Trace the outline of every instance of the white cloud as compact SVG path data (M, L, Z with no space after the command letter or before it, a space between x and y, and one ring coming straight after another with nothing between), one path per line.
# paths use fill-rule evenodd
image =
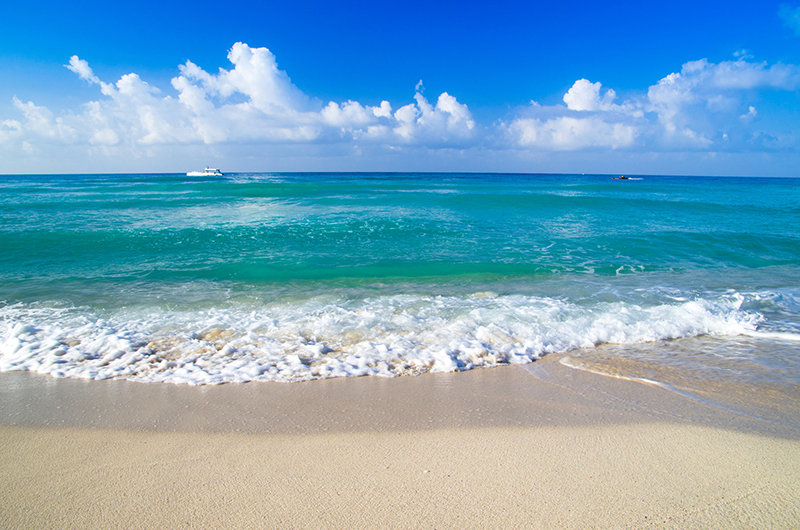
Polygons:
M32 102L24 103L15 96L13 99L14 106L22 112L26 120L26 129L30 130L42 136L55 136L57 133L57 127L52 112L48 109L44 107L38 107Z
M248 100L244 105L270 115L276 115L310 110L317 105L293 84L285 72L278 69L275 57L267 48L251 48L245 43L235 43L228 54L228 58L235 67L231 70L220 69L219 73L215 75L209 74L190 61L179 67L182 75L173 80L173 86L180 91L176 81L181 87L192 86L201 87L206 96L219 96L224 99L237 93L246 96ZM180 82L181 78L187 83Z
M571 110L585 111L612 110L613 106L613 100L617 97L614 90L608 89L602 98L600 96L601 82L592 83L586 79L577 80L562 99L567 104L567 108Z
M377 116L375 109L365 108L359 102L348 101L340 105L334 102L330 102L320 113L325 122L335 127L358 127L374 123Z
M534 102L506 125L502 125L504 138L513 145L530 149L549 150L576 150L596 148L627 149L658 151L728 149L750 149L742 143L748 136L743 128L751 127L758 113L748 99L760 90L793 91L800 89L800 66L745 61L746 54L743 50L738 60L714 64L704 59L685 63L680 72L669 74L648 88L645 95L634 95L621 103L616 103L617 95L613 89L603 90L602 83L578 79L563 97L565 105L542 106ZM728 134L737 132L738 143L730 141ZM714 138L729 140L717 147ZM764 138L751 132L748 137Z
M417 85L417 91L415 95L416 104L410 104L400 108L394 115L396 122L393 131L396 137L407 143L425 142L435 146L443 145L452 142L456 143L460 140L469 140L474 136L475 124L471 114L466 105L461 104L452 96L445 92L440 95L435 106L431 105L422 94L421 80Z
M373 107L372 110L374 115L379 118L383 117L384 118L390 118L392 113L391 106L388 101L382 101L380 107Z
M740 116L740 119L749 121L757 117L758 113L754 106L750 106L748 107L748 111L747 113Z
M563 96L563 104L541 105L533 101L493 127L477 124L469 108L446 91L428 101L421 81L416 85L413 100L397 105L384 100L376 107L353 100L323 103L296 87L270 50L237 43L228 51L231 68L209 73L190 61L180 66L170 85L161 90L130 72L114 82L102 81L85 60L73 55L65 66L83 80L98 87L98 99L85 103L77 112L58 112L15 97L13 103L18 115L0 122L0 146L20 157L27 151L41 157L61 146L69 156L156 156L182 146L187 153L207 152L216 146L266 146L280 143L279 154L291 147L299 158L320 146L341 156L358 153L468 151L484 153L513 149L513 153L570 152L694 152L757 149L799 149L795 135L755 129L770 122L770 108L760 97L764 91L782 92L800 90L800 67L753 61L744 49L734 54L738 59L714 64L705 59L690 62L646 88L624 94L587 79L578 79Z
M414 144L434 137L444 144L463 141L474 126L469 110L446 93L442 94L436 108L431 108L421 93L421 81L417 85L416 103L404 106L393 114L390 102L384 100L378 107L366 106L351 100L343 103L329 102L326 106L307 96L294 85L286 73L278 69L274 55L266 48L253 49L242 43L236 43L227 57L236 66L230 71L222 69L215 75L206 72L189 61L180 67L182 75L172 80L173 87L179 92L178 100L192 113L191 120L194 128L207 143L230 141L242 136L267 141L285 141L300 142L358 140L383 142L391 144ZM236 94L247 97L244 103L224 102ZM238 132L234 132L225 124L235 124ZM217 105L211 101L216 97L223 100Z
M13 125L16 131L31 132L41 137L69 142L74 140L75 130L66 123L64 119L60 117L56 118L50 110L45 107L37 106L32 102L24 103L15 96L12 100L15 107L20 110L25 118L25 123L20 126L16 120L7 120L8 123Z
M99 78L95 76L87 61L80 59L77 55L73 55L70 59L69 63L66 67L80 76L80 78L88 81L92 83L99 84L100 82Z
M637 128L633 125L621 123L608 123L598 116L583 118L562 116L555 118L544 120L533 118L523 118L515 120L508 126L508 133L516 144L523 147L533 147L541 149L564 150L574 150L590 148L609 148L614 149L632 146L638 134Z
M703 59L685 63L680 73L672 73L648 89L646 111L655 112L663 129L663 139L666 143L703 148L709 148L714 143L711 139L724 129L737 126L734 119L743 110L749 110L746 100L748 91L766 89L793 91L800 88L800 69L795 65L778 65L769 66L765 63L749 62L741 59L713 64Z
M23 133L23 129L22 125L19 121L8 119L0 122L0 144L2 144L21 137Z
M791 91L800 89L800 70L799 66L778 64L770 67L766 62L758 63L749 62L741 59L736 61L725 61L718 64L709 63L706 59L684 63L680 73L673 73L660 80L656 85L650 87L648 97L654 106L667 105L677 102L688 102L706 99L723 94L727 91L746 90L757 88L770 88Z
M164 94L134 73L124 75L115 83L106 83L96 76L87 61L73 55L66 67L88 82L99 85L103 98L83 104L82 113L56 117L49 109L15 99L14 103L24 116L24 122L8 122L0 135L1 142L25 139L30 142L67 141L88 146L127 146L135 151L138 147L181 144L217 144L235 142L301 143L371 142L393 146L426 145L434 147L462 146L474 138L475 123L468 108L446 93L441 94L434 107L421 95L422 83L418 83L414 101L393 113L391 104L384 100L376 108L353 101L323 103L304 94L278 66L274 55L267 48L252 48L243 43L236 43L227 54L234 68L211 74L190 61L178 67L181 74L171 80L175 95Z
M557 105L546 107L532 101L522 116L516 118L504 128L504 137L515 146L543 150L571 151L584 149L603 148L619 149L632 147L640 135L642 110L636 105L628 101L622 105L615 104L616 92L609 88L601 96L602 86L600 82L593 83L585 78L576 81L563 97L566 107Z
M800 86L800 68L794 65L777 64L770 67L766 62L754 63L743 60L731 61L725 61L715 65L704 59L685 64L682 71L684 75L698 79L698 84L708 82L710 86L725 89L748 89L766 87L782 90L797 90Z

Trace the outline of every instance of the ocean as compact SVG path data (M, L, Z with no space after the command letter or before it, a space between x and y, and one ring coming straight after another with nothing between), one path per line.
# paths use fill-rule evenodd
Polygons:
M213 384L254 381L296 381L345 376L400 376L532 363L546 356L558 356L568 366L661 383L683 390L707 390L715 385L775 389L796 396L800 381L800 179L643 176L621 180L605 175L350 173L237 173L219 177L191 177L176 174L0 176L0 371L29 371L56 377L95 379L121 378L148 383Z

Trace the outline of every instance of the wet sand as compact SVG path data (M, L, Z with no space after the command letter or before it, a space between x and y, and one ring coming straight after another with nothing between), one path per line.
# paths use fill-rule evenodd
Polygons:
M176 527L297 528L798 528L800 521L800 434L794 427L696 401L658 387L568 369L554 357L530 365L390 379L373 377L290 384L254 384L193 387L113 381L57 380L25 373L0 373L0 526L7 528L172 528Z

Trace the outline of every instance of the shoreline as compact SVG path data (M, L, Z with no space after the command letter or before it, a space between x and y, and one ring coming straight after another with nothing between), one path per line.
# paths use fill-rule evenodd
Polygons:
M109 381L54 380L26 373L0 373L0 494L5 500L0 509L0 526L51 528L199 527L280 528L467 528L490 527L568 528L792 528L800 524L800 431L697 402L660 388L567 368L554 357L526 365L388 379L374 377L338 379L285 384L255 383L200 387Z
M59 378L27 372L0 372L0 425L53 428L97 428L144 431L227 432L289 434L371 431L412 431L436 428L573 426L660 421L670 423L689 421L712 427L800 440L800 411L782 395L751 396L755 407L729 406L731 390L713 395L673 388L667 383L648 381L575 365L570 356L552 354L530 364L480 368L461 372L435 373L387 378L378 376L344 377L297 382L259 382L193 386L182 384L133 382L122 379L94 380ZM772 406L772 414L758 414Z

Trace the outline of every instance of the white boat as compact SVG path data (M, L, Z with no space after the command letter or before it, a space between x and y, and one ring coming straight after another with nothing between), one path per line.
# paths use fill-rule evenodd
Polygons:
M219 170L220 169L207 167L201 171L191 171L187 173L187 176L221 176L225 175Z

